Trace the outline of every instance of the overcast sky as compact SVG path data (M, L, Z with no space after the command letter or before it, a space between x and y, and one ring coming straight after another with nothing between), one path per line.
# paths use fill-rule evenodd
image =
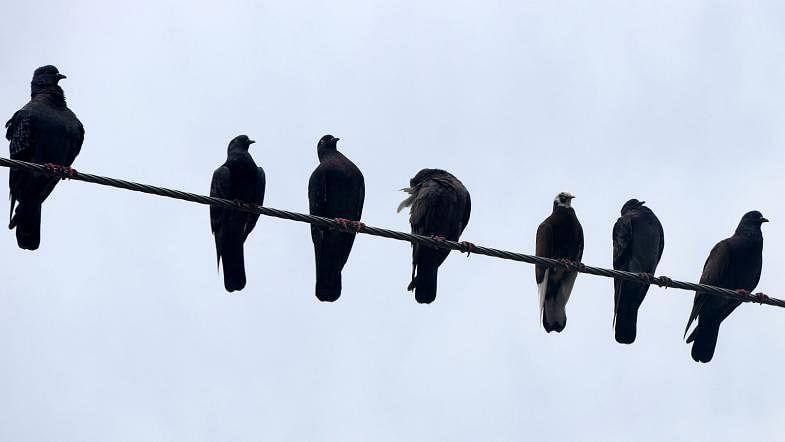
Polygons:
M537 225L550 213L553 197L561 190L577 194L574 206L585 231L585 264L611 266L611 230L623 202L632 197L646 200L664 224L666 246L658 274L696 282L712 245L731 234L744 211L758 209L773 222L764 225L764 269L758 289L785 298L785 210L782 173L785 162L785 3L692 1L301 2L75 1L4 2L0 41L0 115L9 117L28 100L31 74L38 65L54 64L69 78L62 82L69 104L87 128L77 170L204 193L230 139L243 132L257 140L251 152L267 172L266 206L306 212L308 177L317 164L316 143L326 132L342 138L338 147L362 169L366 180L365 223L408 231L408 216L394 213L409 179L422 167L440 167L455 173L472 193L473 213L463 238L480 245L532 253ZM228 296L217 273L207 207L77 182L62 182L44 205L41 248L33 253L17 249L13 231L0 236L0 441L213 441L308 440L352 441L511 440L655 441L664 440L779 440L785 423L785 310L744 304L723 323L714 360L706 366L693 362L682 336L692 304L691 292L653 288L642 307L636 344L620 346L612 338L612 280L579 275L567 309L568 325L562 334L546 334L539 323L534 268L525 264L453 253L441 268L437 301L418 306L409 292L410 247L405 243L360 235L344 273L342 298L335 304L320 304L313 295L313 256L307 225L263 217L246 244L247 288Z

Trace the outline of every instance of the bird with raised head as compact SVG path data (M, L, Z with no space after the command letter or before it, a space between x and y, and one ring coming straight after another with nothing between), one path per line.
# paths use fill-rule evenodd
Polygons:
M59 81L66 78L55 66L48 65L35 69L31 84L31 99L23 108L16 112L6 124L6 137L10 142L10 158L17 160L60 166L68 171L82 148L85 131L80 121L67 106L63 89L59 85ZM16 229L17 244L21 249L36 250L40 244L41 212L43 203L53 190L60 179L37 172L11 168L9 175L10 199L11 200L9 229Z
M584 245L583 230L571 205L574 195L567 192L561 192L555 198L552 205L552 213L539 226L536 235L536 256L569 261L577 264L581 261ZM560 332L566 327L566 307L577 276L577 272L568 268L551 268L541 265L535 265L535 278L538 286L540 311L543 326L547 332L555 331Z
M763 240L761 228L762 224L769 221L758 211L750 211L743 215L733 235L716 244L711 251L704 265L700 283L738 291L747 294L756 288L761 275ZM685 331L685 337L694 319L698 321L696 326L687 339L686 343L692 343L691 356L697 362L710 362L715 351L720 325L742 302L729 297L719 296L703 292L696 292L693 305Z
M215 206L210 206L211 229L214 236L218 266L223 261L224 288L229 292L242 290L246 284L246 276L244 258L244 243L258 221L259 214ZM264 199L266 180L263 168L257 166L249 151L250 145L256 142L245 135L239 135L229 142L226 161L214 171L211 183L210 196L225 199L262 205Z

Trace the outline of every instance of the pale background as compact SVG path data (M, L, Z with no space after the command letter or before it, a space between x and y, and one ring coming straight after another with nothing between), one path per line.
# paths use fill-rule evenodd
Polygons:
M62 82L69 104L86 126L86 141L74 166L83 171L206 193L213 170L224 161L227 141L243 132L257 140L251 151L268 175L266 206L306 211L306 182L316 163L316 141L326 132L342 138L338 147L365 172L367 190L365 223L407 231L407 215L394 213L408 179L422 167L443 167L458 176L472 193L473 214L463 238L483 245L532 253L536 226L549 214L555 193L570 190L586 234L586 264L611 266L611 228L623 202L632 197L646 200L665 225L666 246L659 274L696 282L711 246L732 233L743 212L759 208L772 222L764 226L764 268L759 289L785 298L785 206L782 198L785 131L785 3L692 1L303 2L19 1L3 0L0 34L0 115L9 117L27 101L33 69L52 63L70 78ZM612 280L585 275L577 279L564 333L547 335L540 325L532 266L454 252L441 269L437 302L421 307L405 289L410 273L410 247L405 243L360 236L345 271L343 296L337 304L320 304L313 295L312 250L307 225L263 218L245 246L249 285L238 295L226 295L216 268L207 207L75 182L63 182L45 204L41 249L33 254L17 249L12 231L0 236L0 441L527 440L781 440L785 416L785 312L769 306L743 305L723 325L715 358L708 366L694 363L681 336L693 301L691 292L652 289L641 310L637 343L624 347L612 341Z

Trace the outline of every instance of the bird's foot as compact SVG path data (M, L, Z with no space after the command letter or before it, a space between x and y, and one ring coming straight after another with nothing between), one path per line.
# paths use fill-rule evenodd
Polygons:
M67 178L72 178L78 174L78 171L75 169L71 167L67 166L63 167L62 166L62 171L69 177Z
M472 243L467 241L462 241L459 243L463 246L464 250L461 250L462 253L466 253L468 258L471 254L473 252L476 250L476 246Z
M575 262L571 260L567 259L559 259L559 261L566 269L570 271L581 272L585 270L585 265L579 262Z
M751 295L753 302L756 302L760 304L764 304L765 303L770 299L765 293L760 292L755 294Z
M667 289L668 287L672 285L673 281L669 277L665 276L661 276L657 279L660 281L656 283L659 287L663 287Z
M363 231L366 227L366 225L360 221L351 221L350 223L355 232L359 232Z
M69 167L65 167L54 163L44 163L44 169L50 173L63 180L67 178L71 178L76 174L76 170Z
M655 277L652 273L642 273L637 274L644 279L649 285L654 284L657 282Z
M345 218L335 218L334 221L340 226L339 230L346 232L350 232L351 230L351 226L353 221Z
M736 292L736 293L744 297L748 297L750 296L750 292L748 290L744 289L738 289L734 291Z

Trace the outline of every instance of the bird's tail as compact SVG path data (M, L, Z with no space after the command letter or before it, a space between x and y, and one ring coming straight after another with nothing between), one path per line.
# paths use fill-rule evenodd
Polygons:
M244 264L244 252L242 243L226 247L221 251L221 259L223 263L224 288L229 292L242 290L246 284L246 278Z
M637 320L639 308L645 296L648 286L627 281L621 281L617 284L616 297L615 314L614 318L615 338L618 343L626 344L630 344L635 341L637 332Z
M414 290L415 294L415 298L418 303L425 304L431 303L435 300L437 288L437 284L438 266L424 266L421 264L417 266L416 276L409 285L408 290Z
M565 304L561 303L555 296L551 297L546 297L544 301L542 316L542 322L546 332L552 332L550 331L562 332L566 325L566 311Z
M718 337L720 323L716 322L702 323L699 318L699 323L687 339L687 343L694 342L691 351L692 358L697 362L701 362L708 363L713 357Z
M333 302L339 299L342 290L341 275L341 269L328 268L329 266L325 265L318 269L317 270L317 274L315 290L316 297L323 302Z
M36 250L40 244L41 205L42 204L24 204L20 202L17 206L15 213L11 219L9 225L9 229L16 229L16 236L18 245L21 249Z

